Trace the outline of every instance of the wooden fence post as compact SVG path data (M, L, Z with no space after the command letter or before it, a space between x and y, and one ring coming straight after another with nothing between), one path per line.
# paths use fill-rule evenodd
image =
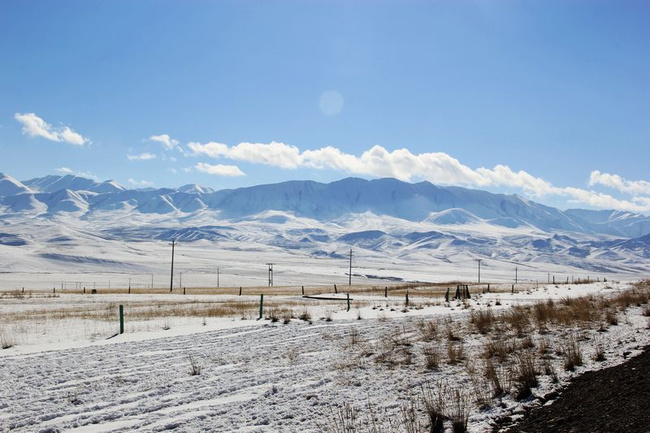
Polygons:
M124 332L124 309L123 305L119 305L119 312L120 330L120 334L123 334Z

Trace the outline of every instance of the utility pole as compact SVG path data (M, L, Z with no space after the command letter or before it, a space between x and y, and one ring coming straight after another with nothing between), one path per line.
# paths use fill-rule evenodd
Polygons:
M515 284L519 283L518 282L518 269L516 265L515 270Z
M172 238L172 249L171 264L171 268L170 287L170 293L172 292L173 288L173 276L174 270L173 272L174 264L174 256L175 240L176 239Z
M480 267L482 259L477 259L478 265L478 283L480 283Z
M273 287L273 267L274 263L266 263L268 266L268 285L269 287Z
M351 286L352 268L352 259L353 253L351 248L350 247L349 256L349 286Z
M217 288L221 287L220 286L220 269L221 268L217 267Z

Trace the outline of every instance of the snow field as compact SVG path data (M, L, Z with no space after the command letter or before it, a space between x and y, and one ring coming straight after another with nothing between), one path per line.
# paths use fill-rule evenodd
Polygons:
M0 404L0 431L132 431L159 431L178 427L179 431L312 431L333 430L333 421L346 405L359 414L359 423L365 422L372 407L378 423L387 426L399 418L403 404L418 400L423 386L438 390L443 383L466 394L470 402L469 429L476 432L489 430L490 420L499 415L520 413L523 404L542 404L532 399L518 403L510 393L493 400L490 407L480 411L476 402L477 381L483 377L485 345L496 338L514 344L518 353L528 350L539 358L539 370L546 364L555 375L539 373L539 386L533 389L534 396L546 394L580 372L622 362L625 356L632 355L650 342L643 305L617 314L618 325L574 322L564 326L549 324L543 334L531 323L523 336L517 336L514 325L496 325L485 335L477 332L470 316L489 309L496 315L543 300L554 299L556 303L588 295L610 297L630 288L628 284L596 283L587 285L530 287L517 293L472 294L471 300L446 303L413 294L411 308L404 308L404 298L354 295L356 304L348 313L343 303L329 304L311 300L306 305L296 305L295 318L307 312L312 322L294 318L288 323L236 318L207 318L204 326L202 317L170 317L170 328L164 331L157 318L131 326L127 320L127 333L105 340L116 331L116 323L94 320L97 338L91 339L74 330L84 318L52 320L42 329L68 330L70 338L31 335L31 340L0 351L0 374L3 379ZM39 310L38 302L82 311L91 296L63 295L57 298L0 299L3 311L32 312ZM566 372L563 355L558 354L572 337L583 355L583 365ZM126 294L94 296L101 309L129 299ZM505 373L516 361L516 353L505 361L491 360ZM438 368L427 368L427 355L433 350L439 352ZM190 375L190 355L201 368L199 375ZM160 295L140 295L143 303L159 301ZM597 348L604 350L605 362L593 361ZM453 365L449 352L463 348ZM535 347L523 348L527 336ZM296 297L283 296L282 301L295 301ZM424 413L418 412L419 422L424 422ZM151 329L139 328L149 322Z

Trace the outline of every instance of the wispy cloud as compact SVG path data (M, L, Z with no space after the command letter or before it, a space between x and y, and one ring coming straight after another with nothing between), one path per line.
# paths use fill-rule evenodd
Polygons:
M90 142L89 140L67 126L59 127L54 127L39 117L34 113L15 113L14 118L23 125L22 131L24 135L35 137L41 137L52 141L69 143L75 145L81 146Z
M136 180L132 178L129 178L128 181L129 184L137 188L146 188L153 187L155 183L144 180Z
M156 159L156 155L152 153L147 152L137 155L135 155L127 154L127 159L130 161L140 161Z
M650 182L641 180L639 181L629 181L620 176L615 174L603 173L597 170L591 172L589 183L590 186L599 185L605 186L622 192L634 195L643 195L650 196Z
M519 189L529 196L536 198L547 196L557 196L565 198L571 202L580 203L599 208L612 208L640 212L650 211L650 200L646 197L648 184L644 181L630 182L611 175L592 175L592 186L598 183L610 186L616 185L618 190L639 193L628 201L595 191L572 187L558 187L543 179L524 171L515 171L506 165L497 165L491 169L482 167L475 169L470 168L448 154L439 152L414 154L407 149L398 149L390 151L381 146L374 146L359 156L345 153L334 147L329 146L314 150L301 151L298 147L278 142L264 143L251 143L245 142L232 146L216 142L203 143L191 142L187 145L191 155L227 159L288 169L306 168L335 170L349 173L379 177L392 177L405 181L424 180L443 185L460 185L474 187L505 187ZM205 166L203 170L196 166L197 170L207 172L211 166L201 163Z
M83 171L77 171L72 169L68 167L63 166L55 169L55 171L64 175L72 175L85 178L91 179L100 182L103 180L91 172Z
M212 175L228 177L244 176L245 175L237 166L231 165L223 165L219 164L215 165L211 165L206 163L199 163L194 167L197 171L205 173Z
M56 171L63 174L74 174L74 171L67 167L60 167L55 170Z
M179 141L170 137L168 134L163 134L159 135L153 135L148 138L148 140L156 142L162 144L166 150L173 150L179 147Z

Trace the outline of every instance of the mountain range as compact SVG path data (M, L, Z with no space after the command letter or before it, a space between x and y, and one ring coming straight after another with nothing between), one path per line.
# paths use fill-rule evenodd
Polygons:
M29 229L30 225L65 226L70 242L93 237L96 242L115 240L128 242L178 239L188 242L202 241L223 244L233 248L243 245L270 245L313 257L336 256L344 245L375 252L386 252L402 258L417 260L425 256L445 260L459 252L473 257L522 262L560 263L577 268L616 272L646 272L650 256L650 216L611 210L557 209L520 197L458 187L440 187L427 182L413 184L391 179L368 180L349 178L327 184L311 181L295 181L218 191L197 185L186 185L179 188L129 189L113 181L101 182L73 175L51 176L20 181L0 173L0 245L20 248L29 245L58 245L50 234L40 234Z

